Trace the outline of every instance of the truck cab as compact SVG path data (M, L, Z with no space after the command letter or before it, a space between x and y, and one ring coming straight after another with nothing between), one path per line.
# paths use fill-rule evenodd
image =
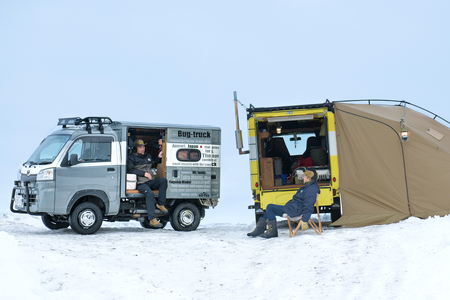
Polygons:
M165 177L168 182L166 207L170 210L168 216L155 209L156 216L161 224L166 225L169 221L175 230L184 231L195 230L205 215L205 209L216 206L220 195L220 149L221 131L219 127L129 122L115 122L107 117L88 117L86 118L61 118L58 123L61 128L47 136L20 169L19 177L13 188L10 208L12 212L40 215L45 226L51 229L57 229L70 227L76 232L82 234L91 234L99 230L103 221L124 221L137 220L144 228L152 228L147 217L147 210L144 196L136 190L136 178L127 173L127 160L129 155L133 155L133 142L141 138L146 144L146 151L156 158L162 150L161 162L152 171L154 177ZM154 191L156 198L159 191Z
M255 210L256 221L263 215L268 204L285 205L304 184L302 180L304 170L308 167L314 167L319 175L317 181L321 192L318 198L318 204L321 212L331 213L331 220L336 220L340 217L339 174L334 115L331 104L323 104L274 107L255 107L251 104L247 111L249 151L242 151L242 135L237 122L236 141L240 154L249 154L250 165L251 187L254 204L248 207ZM235 94L236 118L237 116L237 99Z

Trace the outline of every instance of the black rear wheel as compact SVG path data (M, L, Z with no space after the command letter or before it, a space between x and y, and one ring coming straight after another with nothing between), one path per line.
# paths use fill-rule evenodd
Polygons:
M255 210L255 222L257 223L259 221L260 217L263 217L264 216L264 212L261 213L257 213Z
M341 214L340 209L332 209L331 212L331 221L334 222L338 220L341 216Z
M334 199L334 203L331 208L331 221L334 222L338 220L341 216L341 212L340 207L341 209L340 199L339 197L335 197Z
M187 202L183 202L176 207L172 214L171 219L171 225L175 231L191 231L195 230L200 225L201 215L200 211L195 204Z

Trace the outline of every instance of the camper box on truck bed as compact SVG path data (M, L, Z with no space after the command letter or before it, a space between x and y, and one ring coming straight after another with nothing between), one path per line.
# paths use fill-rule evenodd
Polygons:
M57 124L63 127L48 135L20 169L20 175L13 189L10 208L13 213L26 213L32 215L41 215L44 225L51 229L57 229L70 227L76 232L82 234L93 234L100 228L103 221L121 221L138 220L144 228L153 228L149 223L145 198L136 188L136 175L127 173L127 158L135 152L134 141L141 139L145 144L145 151L155 159L162 150L161 162L152 170L153 177L166 178L168 183L165 207L170 211L167 215L155 207L156 218L164 227L169 221L175 230L184 231L195 230L205 215L205 209L216 206L220 195L220 151L221 131L220 127L167 124L156 124L132 122L115 122L106 117L88 117L83 119L79 118L61 118ZM154 191L156 198L160 191Z
M241 134L238 123L236 135L237 145L241 154L249 154L251 179L251 186L254 202L249 208L254 209L256 220L263 215L268 204L285 205L304 184L302 181L303 171L308 167L313 167L317 170L318 176L317 182L320 188L318 202L321 212L330 212L333 220L337 220L340 216L339 181L339 172L336 142L334 115L331 105L317 104L315 105L303 105L280 107L265 107L257 108L251 105L247 110L249 145L249 151L242 151ZM237 116L237 103L235 105Z

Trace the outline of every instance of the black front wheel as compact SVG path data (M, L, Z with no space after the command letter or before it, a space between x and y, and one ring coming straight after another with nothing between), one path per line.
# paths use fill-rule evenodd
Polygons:
M176 207L171 216L171 225L175 231L191 231L195 230L199 226L201 218L200 211L195 204L187 202L183 202Z
M50 229L53 230L68 228L69 226L69 222L65 221L59 221L55 218L47 214L41 216L42 221L45 226Z
M89 202L84 202L77 206L72 212L69 217L69 222L72 229L74 231L77 233L86 235L88 234L92 234L98 231L102 224L103 218L103 214L100 208L96 204Z

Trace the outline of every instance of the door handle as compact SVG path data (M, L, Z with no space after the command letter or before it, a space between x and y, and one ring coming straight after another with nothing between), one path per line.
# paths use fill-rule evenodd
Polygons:
M109 172L111 172L115 171L115 168L107 168L108 173Z

